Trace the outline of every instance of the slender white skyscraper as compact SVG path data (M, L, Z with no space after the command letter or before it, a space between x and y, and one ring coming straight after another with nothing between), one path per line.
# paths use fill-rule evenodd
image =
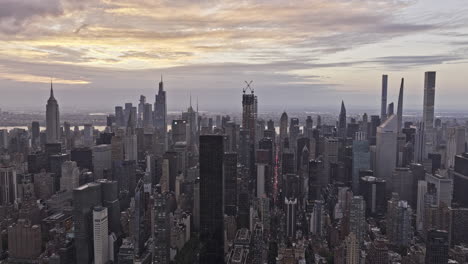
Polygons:
M399 93L397 111L397 119L398 125L397 129L398 133L401 133L403 116L403 103L404 85L404 78L401 79L401 84Z
M108 247L109 247L108 243L109 239L108 234L108 212L106 207L99 206L94 208L93 213L93 227L94 249L94 264L106 264L109 260L109 252Z
M382 75L382 86L381 105L381 121L382 123L386 120L387 116L387 92L388 76L386 75Z
M436 72L426 72L425 75L424 90L423 113L423 118L425 133L426 147L425 149L426 153L424 153L424 158L427 158L427 154L433 151L434 141L434 116L435 92L436 76Z
M59 110L59 106L56 99L54 97L52 82L51 83L50 97L48 100L46 107L46 129L47 143L55 143L59 142L60 138L60 127Z

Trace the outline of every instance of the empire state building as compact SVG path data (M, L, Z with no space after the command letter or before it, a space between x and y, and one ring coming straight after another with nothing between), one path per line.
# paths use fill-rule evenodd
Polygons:
M60 136L60 128L59 107L57 101L54 97L52 82L51 83L50 98L48 99L46 107L46 127L47 143L55 143L59 142Z

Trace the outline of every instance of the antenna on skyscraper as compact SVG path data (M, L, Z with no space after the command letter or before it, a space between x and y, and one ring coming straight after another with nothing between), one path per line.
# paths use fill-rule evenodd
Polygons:
M254 91L251 87L251 85L253 81L252 80L249 82L245 81L245 82L247 85L243 90L244 95L245 93L248 89L250 90L253 95Z

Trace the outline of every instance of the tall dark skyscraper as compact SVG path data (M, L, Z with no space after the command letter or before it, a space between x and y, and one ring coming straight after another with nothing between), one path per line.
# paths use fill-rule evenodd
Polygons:
M381 112L380 116L381 122L384 122L386 120L387 116L387 94L388 76L386 75L382 75L382 86L381 105Z
M204 135L200 137L200 159L199 157L200 171L200 241L202 245L202 250L200 254L200 263L215 264L220 263L224 263L224 216L223 203L224 199L223 180L223 145L224 137L219 135Z
M237 153L234 152L224 153L224 172L223 170L224 176L224 190L225 188L224 197L224 208L226 214L230 216L235 216L237 211Z
M75 223L74 231L76 254L76 264L86 264L91 263L94 258L93 255L93 228L92 217L93 207L101 205L101 194L102 196L101 188L99 183L89 183L73 190L73 216Z
M159 142L164 144L165 148L167 148L167 112L166 95L166 91L164 91L163 82L162 76L161 75L161 80L159 83L159 88L158 93L155 97L154 110L154 125L159 136L162 140L162 142Z
M60 138L60 121L59 106L57 100L55 99L52 85L51 81L50 97L48 100L46 107L46 127L47 143L55 143L59 142Z

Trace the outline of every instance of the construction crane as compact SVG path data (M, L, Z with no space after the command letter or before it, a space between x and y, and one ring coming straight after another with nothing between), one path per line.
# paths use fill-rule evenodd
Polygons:
M248 89L249 90L250 90L253 95L254 91L251 87L251 85L253 81L252 80L249 82L245 81L245 82L247 85L243 90L244 95Z

